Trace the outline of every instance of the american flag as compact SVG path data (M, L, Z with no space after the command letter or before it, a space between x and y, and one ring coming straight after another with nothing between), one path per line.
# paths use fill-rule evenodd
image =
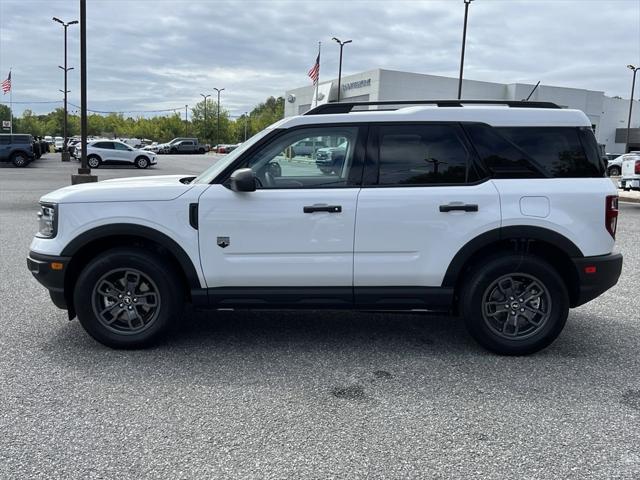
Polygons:
M8 76L7 79L2 82L1 86L3 93L4 94L5 94L11 90L11 71L10 71Z
M309 70L308 75L313 81L314 86L318 81L319 77L320 63L320 54L318 54L317 58L313 67Z

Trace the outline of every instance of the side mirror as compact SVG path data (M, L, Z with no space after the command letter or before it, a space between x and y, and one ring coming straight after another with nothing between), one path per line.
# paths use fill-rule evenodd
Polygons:
M249 168L245 168L236 170L231 174L230 181L230 186L231 190L238 192L252 192L256 190L256 181L254 175L253 170Z

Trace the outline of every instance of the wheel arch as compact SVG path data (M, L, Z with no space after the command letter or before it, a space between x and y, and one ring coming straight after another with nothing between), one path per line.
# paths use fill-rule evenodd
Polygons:
M461 288L466 272L489 255L502 251L536 255L550 262L566 283L569 293L571 307L575 306L577 302L579 293L579 282L578 273L571 259L584 257L581 250L569 239L563 235L543 227L525 226L511 226L496 229L483 233L470 241L461 248L453 258L448 267L442 282L442 287L453 287L457 293Z
M71 313L73 306L73 290L77 279L84 265L94 257L107 250L121 246L138 246L155 252L168 259L180 275L185 288L186 298L190 298L191 292L202 288L196 268L188 255L180 245L167 235L152 228L144 226L131 224L113 224L94 228L81 234L70 242L61 252L61 256L71 257L65 277L64 287L65 295Z

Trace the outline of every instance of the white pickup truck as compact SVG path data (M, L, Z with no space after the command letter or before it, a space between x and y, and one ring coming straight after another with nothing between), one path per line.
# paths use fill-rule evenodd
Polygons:
M640 152L633 152L623 156L622 167L622 176L619 185L622 188L626 191L633 190L640 190Z

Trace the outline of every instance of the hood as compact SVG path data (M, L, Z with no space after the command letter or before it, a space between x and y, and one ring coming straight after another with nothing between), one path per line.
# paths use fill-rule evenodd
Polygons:
M170 175L139 177L106 180L95 183L79 184L58 189L43 196L40 201L63 204L68 203L87 203L133 201L166 201L176 199L194 186L179 181L184 178L191 178L195 176L186 174L184 175Z

